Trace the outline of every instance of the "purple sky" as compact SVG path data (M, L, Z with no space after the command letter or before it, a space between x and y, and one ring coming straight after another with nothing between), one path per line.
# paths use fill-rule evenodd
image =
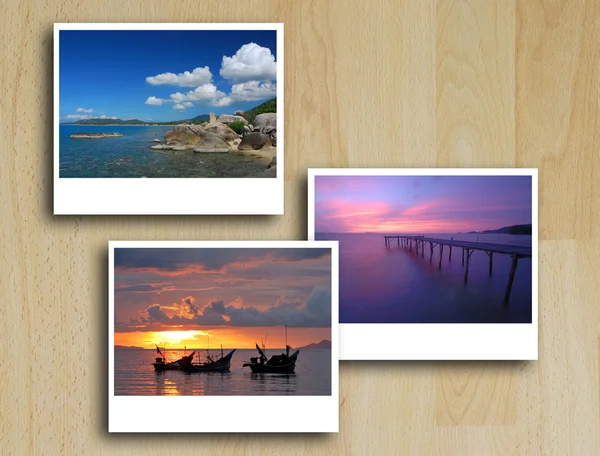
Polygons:
M451 233L494 229L517 224L528 224L532 222L532 178L528 176L317 176L315 183L315 232L358 233L362 232Z

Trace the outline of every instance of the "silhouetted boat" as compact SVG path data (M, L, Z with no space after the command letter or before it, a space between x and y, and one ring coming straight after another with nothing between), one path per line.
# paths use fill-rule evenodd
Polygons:
M184 356L177 360L172 362L167 363L166 358L157 345L157 351L162 357L155 357L155 362L153 365L156 371L179 370L183 370L186 365L191 365L195 351L190 354L191 355Z
M260 356L250 358L250 363L244 363L242 367L249 367L253 373L272 373L289 374L294 373L296 361L300 350L296 350L291 356L289 353L291 347L287 343L287 324L286 326L286 353L282 353L281 355L274 355L269 359L257 344L255 344Z
M221 356L217 359L213 360L211 356L207 354L207 361L202 363L202 362L195 364L191 363L185 366L184 367L184 371L188 373L215 372L229 372L230 368L230 363L232 356L236 349L230 351L227 355L223 356L223 352L221 352Z

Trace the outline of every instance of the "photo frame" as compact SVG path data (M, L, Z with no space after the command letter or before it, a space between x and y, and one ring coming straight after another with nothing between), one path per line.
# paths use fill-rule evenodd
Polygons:
M260 215L284 214L284 53L283 24L271 23L64 23L54 25L54 185L53 210L55 215L139 215L256 214ZM247 146L248 152L238 153L240 146L233 138L223 150L212 144L207 145L222 153L231 147L230 154L195 154L210 151L190 144L171 146L165 136L165 144L159 138L166 132L161 130L154 138L155 146L174 150L153 150L151 136L139 141L129 138L136 127L124 125L102 129L95 125L75 130L83 139L74 139L62 122L67 117L87 121L101 112L84 103L91 97L96 100L117 98L118 94L97 95L93 83L89 92L73 98L81 101L80 105L69 99L72 109L68 112L61 107L68 89L62 87L67 56L61 55L61 33L150 33L159 34L168 32L187 33L271 32L275 34L276 50L269 63L276 68L276 131L277 143L275 159L267 165L270 156L253 150L257 145ZM146 86L137 100L139 107L160 109L167 105L180 109L195 105L207 113L229 103L234 110L234 100L258 100L272 95L274 82L260 82L259 78L268 79L258 67L252 75L244 77L227 67L225 83L206 79L217 75L219 68L210 68L198 60L197 69L171 68L167 65L157 65L152 70L155 74L135 81L139 84L132 88L124 86L121 91L128 96ZM226 159L239 169L233 176L243 173L245 177L203 177L205 163ZM107 129L120 130L114 133L126 136L89 139L83 132L91 130L105 134ZM170 85L174 94L161 98L151 95L157 89ZM70 61L70 78L79 81L86 78L79 76L77 65ZM136 148L145 147L147 152L130 152L123 139L134 142ZM61 153L69 146L69 162L61 161ZM111 119L112 110L98 119ZM183 147L193 147L194 151L179 151ZM155 50L143 61L152 61ZM221 176L225 165L216 166ZM118 59L126 67L128 59ZM215 107L207 105L210 96ZM172 158L176 155L183 157L178 161ZM123 68L125 76L132 71ZM178 118L187 118L183 113Z
M315 199L319 196L315 186L316 179L323 177L368 177L379 178L394 177L451 176L527 176L531 178L531 309L530 322L510 323L434 323L403 322L349 323L344 321L344 242L340 243L340 352L340 359L345 360L536 360L538 356L538 194L537 169L365 169L308 169L308 239L315 240ZM377 241L377 248L402 246L397 238L386 240L382 231ZM428 261L414 256L407 243L405 257L414 259L416 265L428 265ZM426 241L412 239L404 242L421 243L421 250L425 246L429 258L429 246ZM461 279L452 283L453 290L461 290ZM367 213L372 211L366 203L358 212ZM374 341L378 350L373 350L364 340ZM437 259L432 270L436 273ZM440 260L441 276L443 276L442 262ZM428 288L426 282L419 287ZM335 239L335 234L325 238ZM334 209L336 201L330 201ZM509 274L507 269L501 274ZM340 193L347 189L341 187ZM490 259L490 278L492 272ZM373 287L373 294L378 291ZM435 252L432 246L431 255Z
M338 432L339 407L338 372L338 251L336 242L284 241L110 241L109 246L109 326L108 330L109 348L109 432ZM139 357L153 359L154 346L148 343L147 350L133 352L137 358L127 366L133 366L158 385L141 391L142 380L136 381L134 386L116 382L116 373L124 364L116 359L117 348L128 357L131 347L115 348L116 335L132 335L116 331L117 327L123 330L122 317L117 321L116 306L130 306L133 298L114 300L117 292L145 293L152 287L145 282L158 267L163 273L161 278L178 280L192 270L192 278L215 275L217 280L234 276L228 283L240 283L243 287L256 283L256 277L244 276L254 271L277 270L279 275L284 267L301 275L286 276L290 287L303 276L309 283L325 281L330 288L330 330L331 340L329 365L320 366L330 371L330 385L323 385L323 394L315 394L314 379L320 385L326 377L315 365L312 370L301 365L301 373L289 374L251 373L244 365L242 374L239 350L231 361L231 372L222 373L206 372L186 374L179 372L168 380L169 391L165 391L165 382L157 368L155 380L151 361L140 361ZM265 313L260 313L250 305L237 303L220 305L220 315L229 314L219 324L232 325L241 318L270 318L271 323L279 321L277 315L285 315L300 326L294 332L302 334L302 325L319 315L316 302L327 303L327 299L312 299L314 292L308 302L302 305L300 298L281 299ZM150 329L177 320L178 338L191 320L173 314L173 321L156 305L149 306L161 315L158 319L151 317L126 322L134 332L141 321ZM171 281L167 287L162 279L161 289L150 289L151 293L158 292L157 299L170 299L162 293L171 293L178 286ZM311 265L330 263L330 277L311 273ZM273 287L282 287L282 294L287 288L281 285L284 275L265 282L271 294ZM198 310L195 306L195 318L210 318L213 325L216 314ZM299 362L309 362L310 349L300 348ZM117 288L116 267L126 286ZM173 384L181 388L178 396L162 395L172 393ZM235 385L235 394L223 389L223 385ZM148 333L144 333L135 340L148 342ZM122 391L140 391L134 394L126 393L115 394L118 387ZM134 281L136 274L141 274L144 283ZM201 389L194 389L194 383L202 380ZM183 300L189 304L195 302L188 296ZM239 328L233 333L239 339ZM211 307L215 301L211 300L206 307ZM302 312L309 312L304 321ZM218 389L210 390L217 383Z

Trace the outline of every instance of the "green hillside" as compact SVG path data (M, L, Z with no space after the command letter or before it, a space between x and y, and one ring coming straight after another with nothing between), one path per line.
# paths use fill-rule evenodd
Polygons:
M267 101L249 110L244 112L244 116L249 123L253 123L254 120L257 115L265 113L277 113L277 107L276 98Z

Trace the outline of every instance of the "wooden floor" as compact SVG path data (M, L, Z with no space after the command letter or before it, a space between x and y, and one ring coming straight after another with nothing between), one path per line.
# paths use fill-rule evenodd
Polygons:
M0 254L0 319L1 355L0 422L3 454L128 455L445 455L600 455L600 188L600 1L478 0L465 1L361 0L246 1L68 0L2 0L0 36ZM307 167L361 167L539 167L539 362L344 362L340 370L340 433L336 435L107 435L107 240L117 239L306 239ZM285 22L285 146L286 214L278 217L53 217L52 212L52 22L248 22L271 21Z

